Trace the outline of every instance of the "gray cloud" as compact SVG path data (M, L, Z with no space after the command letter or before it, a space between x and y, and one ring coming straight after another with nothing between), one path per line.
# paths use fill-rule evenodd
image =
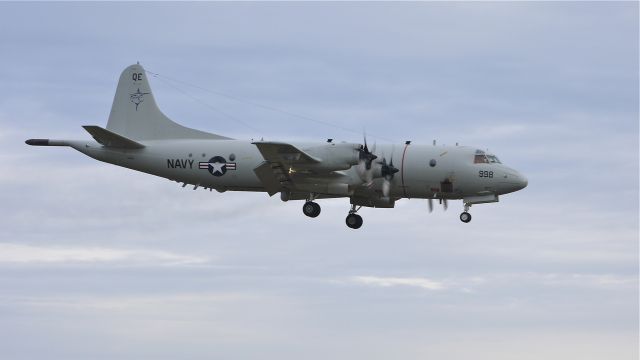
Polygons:
M208 259L200 257L177 254L165 251L138 249L123 249L88 247L77 247L38 246L4 243L0 243L0 265L7 264L23 265L33 263L37 265L48 264L105 263L113 262L128 265L146 265L173 266L194 265L208 263Z

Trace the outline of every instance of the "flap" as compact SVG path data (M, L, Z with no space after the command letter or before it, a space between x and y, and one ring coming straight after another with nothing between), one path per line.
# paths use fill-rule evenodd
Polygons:
M139 149L144 148L144 145L120 135L105 129L98 126L83 126L84 129L91 134L94 139L99 143L107 147L121 148L128 149Z
M264 142L253 142L258 148L265 160L272 162L276 162L288 164L293 163L307 163L311 164L320 163L321 160L312 156L305 152L290 144L278 142Z
M275 172L274 169L269 162L265 161L261 165L257 167L253 170L263 185L265 189L268 193L271 196L280 191L283 187L283 181L289 180L285 176L284 179Z

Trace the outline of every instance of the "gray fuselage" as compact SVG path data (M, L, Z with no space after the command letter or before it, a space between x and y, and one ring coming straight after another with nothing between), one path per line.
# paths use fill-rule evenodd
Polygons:
M237 140L163 140L143 142L145 148L125 150L109 148L95 142L71 141L66 142L77 150L98 160L176 181L215 189L219 191L265 191L264 186L253 170L265 161L256 146L249 141ZM475 148L463 146L432 146L404 144L400 145L379 145L376 153L386 154L387 161L392 161L400 171L391 179L390 196L394 198L430 198L459 199L490 194L500 195L516 191L526 186L527 180L515 170L499 163L474 163ZM333 183L347 184L350 188L356 189L363 185L355 167L330 174L305 174L303 181L297 183L297 190L335 197L347 195L334 193L327 189L327 185ZM224 169L213 174L206 164L214 157L223 157L229 165ZM302 150L327 145L326 143L293 143ZM375 179L368 187L374 191L380 191L382 179ZM295 168L290 175L296 179Z

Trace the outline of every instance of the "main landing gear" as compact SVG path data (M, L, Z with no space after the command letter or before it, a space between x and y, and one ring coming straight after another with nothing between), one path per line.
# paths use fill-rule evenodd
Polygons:
M320 205L313 201L316 199L317 195L314 193L310 193L309 196L302 209L304 214L309 217L314 218L318 216L320 214L321 210Z
M315 202L311 201L307 201L303 206L302 210L305 215L309 217L314 218L318 216L320 214L321 210L320 205Z
M469 223L471 221L472 217L470 213L468 211L471 205L466 203L464 205L464 213L463 211L460 215L460 220L465 223Z
M361 227L363 223L362 217L355 213L362 207L356 207L356 205L352 205L348 215L345 220L346 225L350 228L357 229ZM314 218L320 214L321 210L320 205L313 201L313 197L312 199L306 201L302 208L304 214L309 217Z
M363 220L361 216L355 213L361 208L359 206L356 210L356 205L352 205L351 209L345 221L348 227L353 229L357 229L361 227L363 223Z

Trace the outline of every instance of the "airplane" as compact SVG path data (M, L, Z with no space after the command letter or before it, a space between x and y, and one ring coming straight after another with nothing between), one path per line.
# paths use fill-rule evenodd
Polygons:
M143 67L138 63L125 68L120 77L106 128L94 125L82 126L96 141L78 140L30 139L25 144L37 146L67 146L97 160L176 181L185 186L190 185L220 192L231 191L265 192L272 196L279 193L282 201L305 200L302 208L303 214L314 219L321 213L321 207L315 200L331 198L349 198L350 206L345 222L349 228L359 229L364 221L357 213L362 207L393 208L398 200L405 198L427 199L429 211L433 211L433 201L437 200L447 209L448 200L462 200L464 209L459 218L464 224L472 221L469 209L472 205L499 202L499 196L521 190L527 186L528 181L521 173L502 164L494 154L473 147L457 146L418 145L408 141L401 144L374 145L370 148L365 137L363 143L335 142L331 138L321 142L295 142L239 140L186 127L171 120L161 112L156 103Z

